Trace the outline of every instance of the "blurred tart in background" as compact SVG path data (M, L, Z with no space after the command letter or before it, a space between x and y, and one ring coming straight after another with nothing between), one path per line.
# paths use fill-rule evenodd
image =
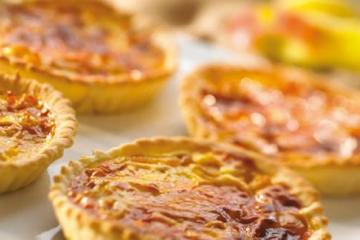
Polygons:
M93 156L83 158L77 162L72 162L61 170L61 174L55 177L50 193L50 198L66 238L79 240L106 239L215 239L294 239L329 240L330 236L327 230L327 220L323 215L322 207L318 199L318 192L301 177L284 167L257 155L234 147L203 141L196 141L186 138L153 138L140 140L119 147L107 152L95 152Z
M7 77L0 74L0 165L0 193L14 191L31 183L40 176L50 163L62 156L64 148L72 146L75 131L77 126L74 112L70 106L70 102L62 97L60 93L56 91L50 86L17 77Z
M240 66L219 64L205 66L189 75L183 82L181 92L181 104L189 131L194 137L222 141L257 151L285 164L299 172L311 181L321 192L332 195L360 194L360 96L358 92L327 81L314 74L296 69L274 66L263 68L248 68Z
M198 34L206 38L240 51L249 51L258 53L274 60L318 69L331 68L339 68L359 72L360 68L360 14L349 2L337 0L280 0L267 3L256 3L242 2L211 5L202 12L194 23L192 29Z
M0 71L7 73L18 73L22 76L37 79L51 84L73 102L74 106L79 113L111 113L134 108L147 102L155 95L174 71L176 63L174 42L168 35L160 30L140 28L130 15L118 12L101 1L92 0L84 1L56 1L40 0L26 1L12 3L5 1L0 4Z

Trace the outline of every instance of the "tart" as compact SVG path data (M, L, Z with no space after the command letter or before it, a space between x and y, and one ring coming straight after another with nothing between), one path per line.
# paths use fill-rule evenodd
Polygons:
M303 239L320 240L331 239L326 229L327 221L323 214L316 190L298 175L284 167L257 155L234 147L203 141L197 141L185 138L157 138L140 140L105 152L95 152L94 156L86 157L63 168L60 175L56 176L50 192L50 197L66 238L79 240L104 239L228 239Z
M5 192L14 191L31 183L38 178L51 162L62 156L64 148L71 146L76 128L76 122L74 112L70 106L68 100L64 99L60 93L56 91L50 86L33 81L21 79L18 77L9 77L0 75L0 168L0 194Z
M110 113L128 110L148 102L160 89L175 70L175 49L172 39L163 30L143 29L133 16L123 13L117 12L100 0L80 1L64 0L60 1L34 0L0 4L0 70L7 73L18 73L23 76L51 84L73 102L74 106L79 113Z
M236 50L241 53L249 52L264 56L273 60L318 69L326 69L330 68L343 69L360 72L360 47L360 16L346 1L332 0L281 0L268 3L258 3L246 4L238 1L226 4L219 3L209 7L202 12L194 23L191 28L197 35Z
M253 150L270 157L298 171L310 180L321 192L332 195L342 195L360 193L360 100L359 93L346 87L329 82L319 76L297 69L278 66L269 66L265 68L249 68L232 65L207 65L189 75L183 82L181 94L181 104L189 131L194 137L223 141Z

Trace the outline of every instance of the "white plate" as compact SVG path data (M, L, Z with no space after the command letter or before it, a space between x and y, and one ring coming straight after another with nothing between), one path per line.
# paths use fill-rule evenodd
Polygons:
M52 240L59 240L63 239L56 219L52 211L51 205L47 199L47 195L51 177L58 172L60 166L71 160L76 159L85 154L90 154L93 149L105 150L140 137L163 135L169 136L176 135L185 135L186 132L178 106L178 84L182 75L192 70L199 63L211 61L231 60L232 56L224 51L194 41L186 37L182 36L178 38L181 52L181 65L178 73L174 80L170 82L164 91L153 103L142 109L135 112L119 116L93 117L79 117L80 127L74 146L65 153L64 157L50 166L47 172L37 182L26 188L17 192L0 196L0 240L27 240L31 239ZM330 229L334 240L360 240L360 199L324 199L326 211L330 219ZM237 60L248 64L254 61L247 55Z

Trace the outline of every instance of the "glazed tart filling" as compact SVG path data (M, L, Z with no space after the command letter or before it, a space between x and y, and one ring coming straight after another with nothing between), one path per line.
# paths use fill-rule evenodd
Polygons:
M311 234L306 218L300 212L302 202L292 195L288 186L277 183L272 183L271 177L260 170L250 158L238 154L219 152L207 153L147 156L136 155L107 160L90 164L82 172L67 183L67 191L68 197L72 203L96 219L104 220L129 229L140 234L156 236L161 239L308 239Z
M137 32L131 24L130 17L117 14L114 10L98 1L93 1L88 4L83 4L72 1L40 1L18 4L1 4L0 9L0 57L13 63L24 64L38 70L48 72L57 76L79 79L85 78L89 81L102 77L115 76L129 74L139 77L150 73L164 64L164 53L151 41L151 33Z
M322 84L318 85L307 82L288 79L280 74L274 74L270 77L266 77L260 73L236 74L232 79L223 81L216 90L204 87L201 91L201 102L200 107L204 117L204 121L211 126L212 130L221 132L225 138L229 138L231 142L243 146L252 147L264 154L285 156L298 155L305 157L315 157L320 161L327 158L347 159L356 156L360 153L360 105L350 97ZM219 76L208 74L209 83L214 84L221 81Z
M38 150L39 147L51 139L55 128L55 122L49 109L38 99L34 95L22 94L18 95L10 91L0 94L0 156L0 161L10 161L18 159L23 153L30 153Z

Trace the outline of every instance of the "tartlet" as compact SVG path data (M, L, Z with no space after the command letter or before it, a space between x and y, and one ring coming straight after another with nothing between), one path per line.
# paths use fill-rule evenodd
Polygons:
M31 183L38 178L51 162L62 156L64 148L71 147L77 126L74 111L70 106L70 102L62 97L62 94L54 90L51 86L31 80L25 80L18 77L9 77L0 75L0 153L0 194L5 192L14 191Z
M281 66L274 66L247 68L242 66L214 64L203 67L189 75L183 82L181 92L181 104L189 131L194 137L223 141L257 151L285 164L299 172L311 181L321 192L332 195L342 195L360 193L360 100L359 93L341 85L332 83L314 74L294 68L288 68Z
M15 73L44 82L50 83L72 101L76 110L81 113L110 113L129 110L148 102L161 88L169 77L175 71L176 61L174 41L167 32L159 29L142 28L136 18L128 14L116 11L110 6L99 0L77 1L65 0L59 1L37 0L24 0L16 3L7 1L0 3L0 68L2 72Z
M227 239L303 239L320 240L331 239L327 229L327 222L318 199L317 191L302 178L286 168L253 153L233 147L204 141L197 141L186 138L154 138L144 139L118 147L107 152L95 152L93 156L83 158L79 161L71 162L68 167L63 167L60 175L56 176L50 191L50 197L66 238L79 240L104 239Z

